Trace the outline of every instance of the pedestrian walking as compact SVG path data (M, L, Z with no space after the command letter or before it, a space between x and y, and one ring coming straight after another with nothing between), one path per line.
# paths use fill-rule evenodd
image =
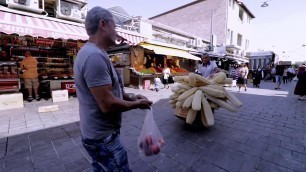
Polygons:
M131 171L128 162L127 152L120 140L120 133L122 113L123 112L138 108L143 109L150 109L152 102L145 97L141 95L126 94L124 91L122 83L110 61L106 51L111 47L115 45L117 34L115 30L116 26L111 12L101 7L95 7L88 11L85 21L85 28L89 36L89 40L81 49L78 53L74 63L74 71L75 81L79 103L79 108L82 143L85 148L92 159L92 171L106 171L111 172L116 171L127 172Z
M273 82L276 82L275 76L276 72L276 68L275 68L274 64L272 64L271 71L270 70L271 77Z
M32 56L30 51L26 51L25 53L25 57L22 61L21 64L21 68L23 72L23 74L22 76L24 80L24 85L28 92L28 96L27 101L31 102L32 101L34 100L32 92L33 92L34 89L35 98L36 100L40 100L39 94L38 92L39 84L38 75L38 71L37 64L38 66L38 61Z
M284 73L284 67L280 65L277 65L275 68L275 80L276 84L275 89L277 89L275 90L280 89L280 86L282 82L282 78Z
M282 80L283 78L283 84L286 84L288 81L288 69L287 66L284 70L283 76Z
M237 82L239 90L238 92L240 92L241 87L244 87L246 92L247 90L247 77L249 73L249 70L246 64L242 64L241 67L238 72L238 78Z
M253 86L258 87L260 87L261 80L264 78L264 72L261 66L258 66L258 68L255 72L253 79Z
M297 77L298 79L294 92L295 95L299 95L300 97L299 96L298 100L306 100L306 68L305 64L304 64L299 67Z

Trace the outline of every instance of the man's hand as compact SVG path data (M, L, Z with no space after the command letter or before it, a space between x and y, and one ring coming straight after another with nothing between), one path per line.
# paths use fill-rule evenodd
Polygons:
M138 103L137 108L142 109L150 109L151 106L153 102L146 99L139 99L135 101Z
M144 99L148 100L148 98L142 95L138 95L140 94L136 95L135 96L135 97L138 101L140 99Z

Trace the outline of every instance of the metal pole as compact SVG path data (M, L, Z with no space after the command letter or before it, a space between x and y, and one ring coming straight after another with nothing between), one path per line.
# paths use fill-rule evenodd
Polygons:
M211 46L211 51L215 50L214 49L213 44L213 24L214 16L213 18L214 14L214 8L212 9L211 20L211 36L210 40L211 44L210 42Z

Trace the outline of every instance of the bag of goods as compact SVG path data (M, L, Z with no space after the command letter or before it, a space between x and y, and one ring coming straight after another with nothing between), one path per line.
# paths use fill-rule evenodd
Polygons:
M148 156L157 155L160 151L161 149L164 145L164 140L155 122L153 115L153 110L151 109L146 111L146 115L144 121L144 122L140 135L138 139L138 146L141 152L145 154L144 155Z

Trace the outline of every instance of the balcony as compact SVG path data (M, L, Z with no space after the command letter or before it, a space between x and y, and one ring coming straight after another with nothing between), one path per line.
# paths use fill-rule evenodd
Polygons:
M241 50L241 47L237 45L226 45L226 50L233 51Z

